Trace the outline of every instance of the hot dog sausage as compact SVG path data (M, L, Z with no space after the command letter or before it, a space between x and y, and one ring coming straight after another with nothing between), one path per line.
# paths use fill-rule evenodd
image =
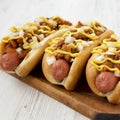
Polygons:
M19 65L20 61L20 58L19 60L17 52L13 52L5 54L0 57L0 68L1 68L6 71L10 71L15 70L18 65Z
M51 73L54 78L59 81L62 81L68 74L70 67L69 63L65 60L63 59L59 59L56 61L55 62L51 67Z
M120 79L120 78L117 77L113 74L115 73L109 72L105 71L107 72L101 72L97 77L95 83L98 90L104 93L106 93L112 90L113 90L117 83Z

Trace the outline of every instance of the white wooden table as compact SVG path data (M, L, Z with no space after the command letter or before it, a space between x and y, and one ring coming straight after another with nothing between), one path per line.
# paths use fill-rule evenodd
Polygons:
M6 34L9 28L14 25L18 25L24 23L24 22L33 20L37 17L42 15L45 16L53 16L58 15L75 23L79 20L84 21L88 21L96 19L105 25L109 28L114 30L116 33L120 34L120 0L0 0L0 37L1 37ZM0 120L89 120L86 117L66 106L47 96L41 92L29 86L17 79L7 74L2 71L0 71Z

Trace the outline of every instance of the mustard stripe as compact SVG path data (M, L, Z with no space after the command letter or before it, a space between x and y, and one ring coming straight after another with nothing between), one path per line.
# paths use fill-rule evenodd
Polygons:
M6 39L5 36L2 40L2 42L7 43L12 40L22 38L23 40L23 36L18 36L14 37L6 36ZM8 37L8 38L7 39L7 37Z
M106 62L107 61L109 61L113 63L120 64L120 60L113 60L112 58L106 57L105 59L101 61L102 60L98 61L100 60L93 60L94 63L98 64L102 64Z
M79 32L92 40L94 40L100 38L98 36L94 36L81 31Z
M96 26L95 24L96 22L91 22L92 27L96 30L99 31L101 31L100 27L101 28L105 28L101 23L97 22L97 23L98 23L100 28L97 27Z
M91 63L92 64L93 64L97 70L98 71L102 71L103 68L106 68L110 71L115 71L119 73L120 73L120 70L118 68L114 67L115 68L110 68L109 66L105 65L99 65L95 64L92 60Z
M48 54L53 54L54 55L59 53L62 54L66 54L72 56L70 57L75 57L79 56L80 53L71 53L66 51L60 50L55 50L53 49L55 48L52 49L51 47L50 49L48 48L44 50L46 51L44 52L50 53ZM55 51L54 52L52 51L50 50L54 50Z
M40 32L45 34L46 33L50 34L55 32L55 30L50 31L39 29L41 30L37 30Z

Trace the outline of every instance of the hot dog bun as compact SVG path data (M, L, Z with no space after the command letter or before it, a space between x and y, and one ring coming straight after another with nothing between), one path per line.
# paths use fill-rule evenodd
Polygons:
M108 95L107 94L107 98L110 103L119 104L120 102L120 97L119 99L120 93L120 82L118 82L118 83L113 91Z
M119 104L120 102L120 96L119 98L120 94L120 81L119 81L120 79L118 75L117 76L118 82L114 88L115 89L110 90L109 92L105 92L105 93L100 91L100 89L99 91L95 83L96 81L97 76L101 73L102 73L102 71L98 71L94 65L93 66L92 61L97 60L95 59L99 57L99 55L95 53L93 53L93 54L89 60L88 61L86 68L86 76L88 84L91 90L97 95L102 97L106 97L110 103L117 104ZM115 74L116 73L112 74L115 75ZM108 85L107 87L109 87Z
M46 18L42 16L39 16L35 21L26 23L19 27L12 27L9 35L6 36L2 38L2 42L0 44L0 68L5 71L11 73L11 72L15 72L18 76L23 77L27 76L37 64L41 59L45 49L48 45L48 42L52 39L57 36L61 36L64 32L70 29L70 26L72 26L72 23L61 18L62 17L57 16L49 18Z
M37 64L42 58L42 57L44 53L45 48L49 46L48 42L52 39L58 36L61 36L64 32L68 30L70 28L66 29L60 30L53 34L52 34L39 43L37 45L36 43L36 48L33 48L27 55L24 59L19 65L16 69L15 71L18 76L24 77L28 75Z
M101 92L96 88L95 81L98 74L98 72L95 68L91 63L90 61L96 58L98 56L95 54L93 55L92 55L90 59L88 61L86 68L86 74L87 82L91 90L97 95L103 97L107 97L108 101L111 103L115 104L119 104L120 102L120 97L119 99L120 93L120 82L118 82L118 83L114 89L114 90L106 94L105 94Z
M78 56L74 58L73 62L71 63L69 72L67 76L65 77L64 78L62 81L56 80L55 75L54 77L52 73L51 72L52 67L53 65L47 61L51 60L49 61L54 60L52 61L53 63L55 59L56 59L54 54L52 53L47 52L47 49L50 49L48 48L44 51L46 51L43 57L42 64L42 69L45 76L47 80L54 84L60 85L64 86L67 90L71 90L75 89L75 87L85 67L86 63L89 58L91 54L91 50L96 46L97 46L101 43L104 38L108 38L112 33L112 31L108 30L107 30L103 33L98 37L97 38L92 45L90 45L87 47L85 47L80 51ZM61 66L57 66L59 67L55 70L61 69L62 63ZM64 72L63 71L59 71L59 72L63 72L64 75ZM52 43L51 46L53 46ZM82 29L84 28L79 28ZM62 73L61 74L62 76Z
M51 66L49 66L47 62L47 58L51 58L55 57L47 53L45 53L43 58L42 63L43 72L48 81L49 81L54 84L61 85L62 85L68 90L73 90L75 87L78 81L79 80L83 70L87 61L90 56L90 52L94 46L100 43L96 43L95 45L89 47L90 48L86 48L82 51L84 52L81 52L80 56L75 58L74 63L73 61L71 68L70 66L70 70L68 76L61 82L56 81L56 79L52 76L51 72L50 68L51 70ZM78 72L79 70L79 74Z

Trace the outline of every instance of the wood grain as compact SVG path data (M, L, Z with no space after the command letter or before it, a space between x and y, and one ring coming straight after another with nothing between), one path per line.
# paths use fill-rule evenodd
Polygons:
M74 91L68 91L64 88L61 86L54 85L48 82L44 77L41 70L37 68L41 68L39 67L41 66L37 67L36 68L29 76L28 76L24 78L21 78L13 74L13 76L17 77L18 78L22 81L39 90L43 92L49 96L66 105L70 107L80 113L91 119L93 119L97 116L102 113L107 115L108 114L113 114L117 116L114 117L118 119L118 117L117 115L120 114L120 105L116 105L108 103L108 100L107 102L106 98L99 97L92 93L88 86L86 82L85 76L83 75L80 81L83 81L79 83L78 84L78 85Z
M33 88L12 76L7 74L2 71L0 71L0 120L40 120L55 120L59 118L61 120L88 120L88 118L73 110L48 96L43 93L39 90ZM61 115L62 113L62 117Z

